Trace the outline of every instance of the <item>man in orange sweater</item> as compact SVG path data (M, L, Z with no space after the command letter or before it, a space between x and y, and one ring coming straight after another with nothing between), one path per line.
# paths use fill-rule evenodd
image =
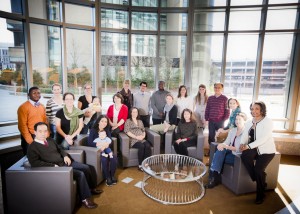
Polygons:
M29 100L24 103L19 107L17 112L18 116L18 128L21 134L21 145L25 156L27 153L27 149L28 145L32 143L34 139L34 125L39 122L43 122L47 123L46 112L45 108L39 101L41 97L41 95L40 91L38 87L31 87L29 90L28 94Z

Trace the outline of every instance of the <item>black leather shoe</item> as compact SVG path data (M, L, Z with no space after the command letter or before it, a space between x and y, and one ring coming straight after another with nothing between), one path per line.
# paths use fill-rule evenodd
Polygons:
M262 204L264 202L264 198L260 199L257 199L255 200L255 204Z
M212 180L210 180L208 184L205 185L205 189L206 188L210 189L213 188L218 185L213 178Z
M104 192L102 191L104 190L99 190L95 188L96 189L92 189L91 192L93 195L98 195Z
M82 203L86 208L91 209L97 208L99 206L97 204L93 202L88 198L84 200L83 199Z

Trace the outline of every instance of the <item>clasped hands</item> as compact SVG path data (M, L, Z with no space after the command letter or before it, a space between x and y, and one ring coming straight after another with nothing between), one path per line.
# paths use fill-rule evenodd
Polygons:
M67 135L66 134L65 139L69 145L73 145L73 137L71 135Z
M248 149L249 149L248 145L246 144L241 144L239 150L242 152Z

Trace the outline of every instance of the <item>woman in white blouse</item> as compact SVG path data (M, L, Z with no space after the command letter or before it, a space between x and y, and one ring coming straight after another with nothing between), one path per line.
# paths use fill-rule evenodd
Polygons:
M181 118L182 113L185 108L190 109L192 112L193 108L193 104L192 99L188 96L187 89L185 85L181 85L179 88L177 97L176 104L178 108L177 117L177 124L178 124Z

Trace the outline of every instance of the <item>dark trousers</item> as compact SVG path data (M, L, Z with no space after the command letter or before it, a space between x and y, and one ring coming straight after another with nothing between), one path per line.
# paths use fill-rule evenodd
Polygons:
M73 177L76 181L77 183L77 187L79 191L80 200L83 200L88 198L91 197L91 193L90 189L94 189L96 186L96 173L94 167L74 161L72 161L71 166L73 169Z
M209 131L208 143L211 144L211 142L215 142L215 136L216 132L219 128L223 128L224 126L224 121L215 122L209 121L208 125Z
M27 154L27 150L29 145L26 141L24 137L21 135L21 145L23 153L25 156ZM34 133L33 135L32 133L31 135L34 140L35 136Z
M136 148L138 149L138 157L139 165L141 165L143 160L151 156L151 144L150 142L146 140L147 141L141 142L137 142L131 147Z
M95 120L91 120L87 123L89 124L84 124L84 125L80 133L81 134L88 134L88 130L91 129L94 124Z
M266 184L266 175L265 170L268 165L271 161L275 155L276 154L263 154L259 155L256 148L252 149L250 149L243 151L241 157L242 161L246 168L250 176L253 181L256 181L256 199L258 200L263 199L264 195L264 192ZM254 159L255 161L256 159L255 164L254 163Z
M158 119L152 118L153 124L153 125L162 124L164 122L163 119Z
M150 125L150 115L140 115L140 119L141 119L145 128L148 127L149 129Z
M105 179L114 177L117 165L117 161L116 156L114 153L113 158L101 156L101 160L102 168Z
M197 143L197 139L191 139L193 140L188 140L184 142L181 142L178 144L174 141L173 145L175 150L177 154L188 156L188 149L186 148L193 146L195 146Z

